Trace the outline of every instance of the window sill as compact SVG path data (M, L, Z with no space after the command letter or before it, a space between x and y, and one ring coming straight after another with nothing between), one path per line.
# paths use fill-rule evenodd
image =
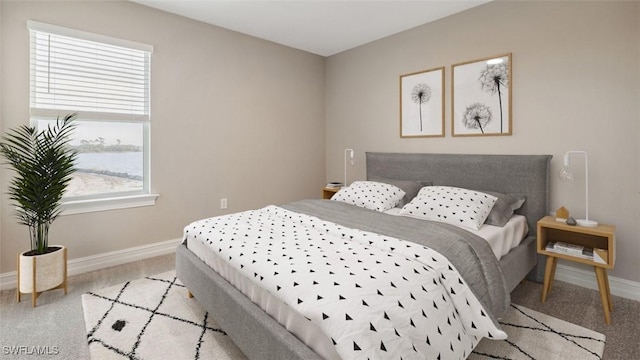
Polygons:
M62 211L61 215L71 215L84 213L105 211L138 207L151 206L155 205L158 194L150 194L146 195L138 195L118 197L114 198L85 200L64 202L62 205Z

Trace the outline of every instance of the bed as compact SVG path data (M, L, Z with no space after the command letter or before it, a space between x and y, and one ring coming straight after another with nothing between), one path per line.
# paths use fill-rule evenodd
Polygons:
M525 278L536 281L542 281L544 265L536 254L535 247L536 221L548 213L549 164L551 155L486 155L367 153L367 179L386 178L428 182L435 186L443 185L475 190L517 194L524 196L526 200L516 213L525 217L529 232L519 245L500 258L497 269L487 269L487 273L499 273L499 280L490 280L497 287L503 287L508 296L491 295L491 289L480 295L481 299L490 298L492 310L498 317L509 301L508 294ZM250 359L320 359L319 355L288 331L257 305L244 295L197 256L183 243L178 247L176 255L176 272L178 277L190 290L195 297L213 316L220 325ZM319 200L315 202L299 202L283 205L282 208L300 213L307 213L344 226L356 226L369 232L371 224L384 224L390 216L383 214L363 214L361 218L343 213L343 205L327 204L336 202ZM462 276L474 276L472 270L468 270L466 275ZM412 219L401 219L409 224ZM465 267L464 262L455 266Z

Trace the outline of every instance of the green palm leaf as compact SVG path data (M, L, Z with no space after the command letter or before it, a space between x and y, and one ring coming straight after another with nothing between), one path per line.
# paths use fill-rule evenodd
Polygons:
M8 190L9 197L17 206L16 216L20 224L28 226L31 240L31 248L39 254L45 252L48 246L48 233L50 225L61 214L61 200L74 172L74 165L77 153L69 147L72 133L75 128L73 120L78 115L74 113L57 119L55 125L39 131L34 127L24 125L9 131L0 142L0 154L5 157L10 168L15 171L15 177L11 180Z

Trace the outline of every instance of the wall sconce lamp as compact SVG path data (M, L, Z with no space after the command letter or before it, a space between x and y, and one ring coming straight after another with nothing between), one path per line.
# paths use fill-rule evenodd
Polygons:
M594 227L598 226L598 222L589 219L589 205L588 198L589 200L588 183L588 162L587 153L584 151L568 151L564 156L564 165L560 171L559 176L562 181L572 182L574 179L573 173L571 172L570 165L570 155L575 154L583 154L585 161L585 202L586 208L585 215L585 219L576 220L577 224L581 226L588 227Z
M354 156L354 150L352 149L345 149L344 152L344 181L343 186L348 186L347 181L347 160L349 157L349 162L351 166L354 166L356 163Z

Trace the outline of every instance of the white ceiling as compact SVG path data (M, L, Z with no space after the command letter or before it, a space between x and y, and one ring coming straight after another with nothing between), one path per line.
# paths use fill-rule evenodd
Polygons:
M319 0L290 0L286 1L252 0L131 0L141 4L194 19L323 56L329 56L453 14L486 3L492 0L389 0L383 1L355 0L341 0L337 1Z

